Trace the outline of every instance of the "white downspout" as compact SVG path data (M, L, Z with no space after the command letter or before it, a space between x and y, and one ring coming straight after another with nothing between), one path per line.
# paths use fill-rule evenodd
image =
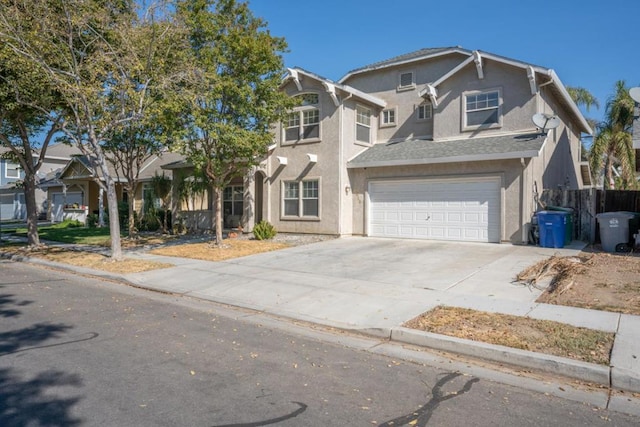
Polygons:
M526 245L528 242L528 231L526 226L527 210L528 212L527 206L529 199L528 194L524 194L528 191L528 187L526 177L526 163L524 158L521 158L520 161L522 166L521 183L521 217L522 239L522 243Z

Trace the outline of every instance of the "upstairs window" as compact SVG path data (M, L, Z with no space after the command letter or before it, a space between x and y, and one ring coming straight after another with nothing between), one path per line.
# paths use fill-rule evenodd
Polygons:
M464 96L465 113L464 116L465 121L464 126L466 128L494 127L501 125L501 100L500 91L494 89L493 91L469 93Z
M413 72L407 72L399 74L398 90L402 90L411 89L415 87L414 79L414 75Z
M416 116L417 120L421 121L431 119L432 117L432 105L429 103L425 103L418 105L418 106L416 110Z
M289 143L307 140L316 140L320 138L320 122L319 99L318 94L309 93L296 96L299 105L288 116L284 128L284 141Z
M383 110L381 115L380 118L380 126L382 127L386 127L395 126L396 124L396 112L395 108L391 109L387 109Z
M363 142L368 144L371 143L371 110L365 107L357 105L356 110L356 141Z
M8 178L20 178L20 169L19 165L7 162L6 164L5 173L5 177Z

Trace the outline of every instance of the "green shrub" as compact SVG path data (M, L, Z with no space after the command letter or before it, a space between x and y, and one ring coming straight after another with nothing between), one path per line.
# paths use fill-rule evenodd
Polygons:
M93 213L88 215L87 216L87 226L90 228L96 228L99 220L98 214Z
M271 239L276 236L277 232L274 226L268 222L263 220L254 226L253 231L254 237L258 240L266 240Z

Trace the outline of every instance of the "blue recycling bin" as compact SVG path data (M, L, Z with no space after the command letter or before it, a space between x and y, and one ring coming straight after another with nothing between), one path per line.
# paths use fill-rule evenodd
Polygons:
M568 212L558 211L541 211L536 214L538 219L540 242L540 247L553 248L563 248L565 244L567 221Z

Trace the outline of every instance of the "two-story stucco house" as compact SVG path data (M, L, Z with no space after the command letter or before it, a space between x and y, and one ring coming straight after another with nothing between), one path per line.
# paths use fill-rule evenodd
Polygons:
M421 50L350 71L336 83L301 68L290 69L280 89L299 101L284 123L274 124L274 142L265 161L248 176L236 192L244 193L242 223L247 231L260 219L268 220L281 232L492 242L527 243L530 219L538 208L537 198L544 188L578 189L590 184L582 168L580 135L592 131L554 70L489 53L453 47ZM540 129L531 119L541 113L554 118L555 129Z

